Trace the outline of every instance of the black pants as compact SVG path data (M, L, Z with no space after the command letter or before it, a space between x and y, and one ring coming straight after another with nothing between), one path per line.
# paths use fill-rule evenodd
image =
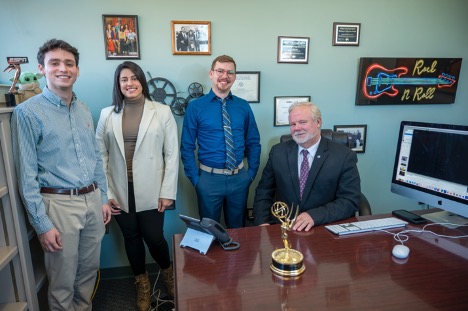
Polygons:
M161 269L167 269L170 265L170 257L168 244L163 235L164 219L164 213L160 213L155 209L140 212L136 212L135 205L135 201L133 183L128 183L129 213L123 212L119 215L114 216L122 232L124 238L127 257L130 263L133 272L135 276L146 273L145 260L145 249L144 242L147 245L150 253Z

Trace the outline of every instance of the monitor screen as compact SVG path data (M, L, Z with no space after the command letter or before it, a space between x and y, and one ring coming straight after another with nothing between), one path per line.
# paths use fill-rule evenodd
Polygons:
M430 206L442 209L447 212L468 218L468 126L440 124L406 121L401 122L392 179L391 192L413 199ZM468 219L464 219L466 224Z

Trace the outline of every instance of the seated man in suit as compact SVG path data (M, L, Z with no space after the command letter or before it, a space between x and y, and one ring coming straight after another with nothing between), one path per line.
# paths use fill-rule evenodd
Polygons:
M289 120L290 130L293 139L276 145L271 148L268 161L263 171L262 177L257 187L253 206L254 212L254 224L259 225L265 225L275 222L276 218L272 217L271 207L276 200L286 203L290 207L299 207L299 214L292 230L299 231L308 231L314 226L333 222L354 216L359 206L361 189L360 188L360 178L357 166L357 158L356 153L347 147L321 136L322 117L319 108L308 101L307 103L295 103L289 107Z

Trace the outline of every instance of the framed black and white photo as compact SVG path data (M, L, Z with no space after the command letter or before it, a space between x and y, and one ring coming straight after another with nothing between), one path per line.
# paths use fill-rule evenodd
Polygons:
M278 54L277 63L289 63L306 64L308 63L309 47L309 37L294 37L278 36Z
M361 23L347 23L333 22L333 33L332 46L359 46L360 35L360 31Z
M140 51L139 44L140 40L138 22L138 15L102 15L104 40L105 51L106 59L140 59Z
M235 95L246 100L251 103L260 103L260 71L236 71L236 80L231 88L231 92Z
M171 23L172 53L174 55L211 55L211 21L172 21Z
M275 96L274 99L274 126L289 126L289 107L293 104L299 102L310 102L311 96Z
M365 152L367 132L367 125L334 125L334 132L343 132L347 134L348 138L348 145L351 149L357 153L363 153Z

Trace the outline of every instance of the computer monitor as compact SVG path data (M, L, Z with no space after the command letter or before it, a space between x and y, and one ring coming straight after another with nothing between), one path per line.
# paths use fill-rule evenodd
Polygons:
M428 123L408 121L401 121L391 184L391 192L414 199L424 204L442 209L442 212L432 213L422 216L432 221L440 223L467 224L468 220L468 126Z

